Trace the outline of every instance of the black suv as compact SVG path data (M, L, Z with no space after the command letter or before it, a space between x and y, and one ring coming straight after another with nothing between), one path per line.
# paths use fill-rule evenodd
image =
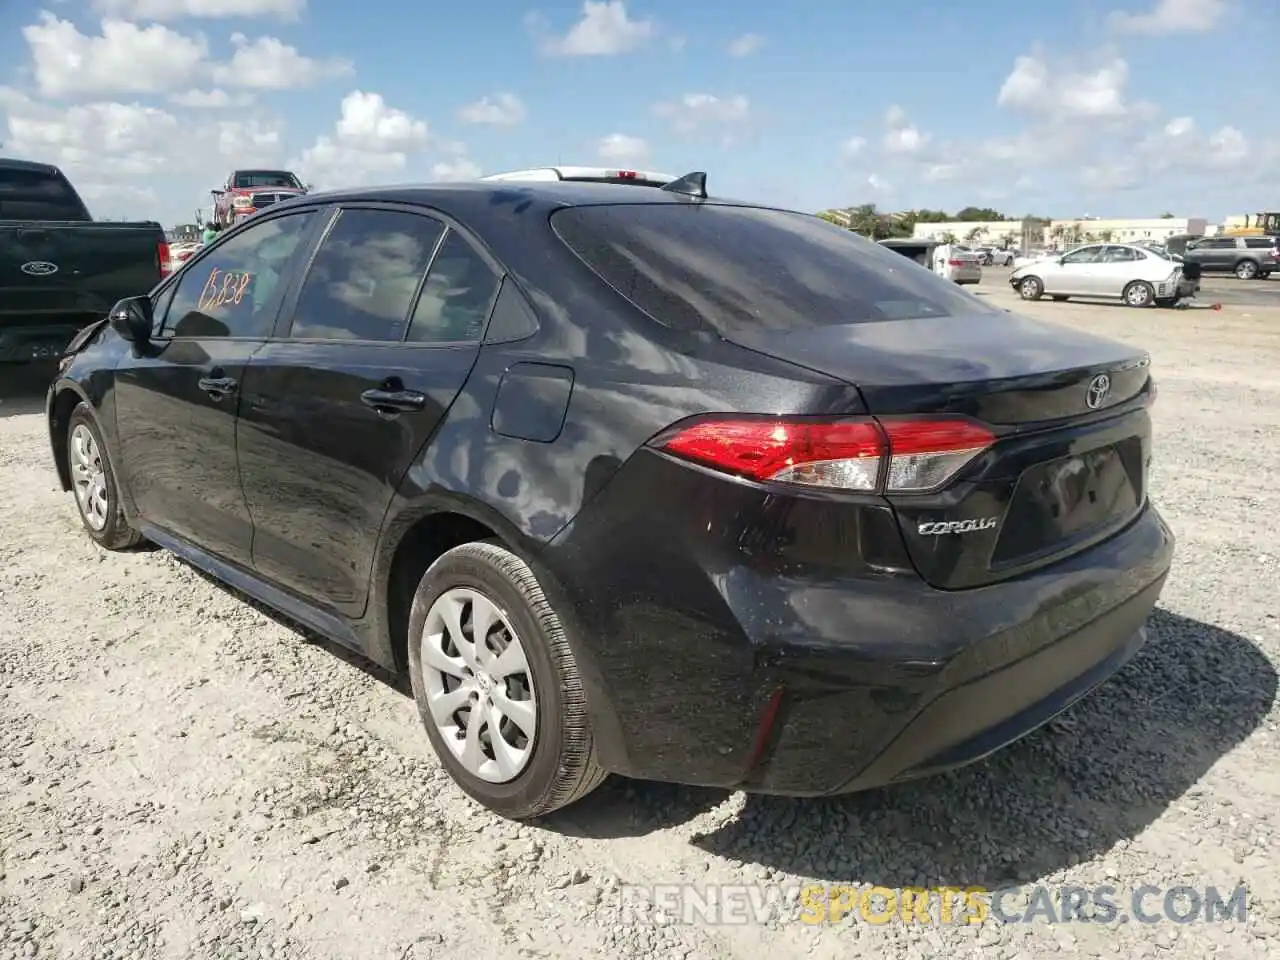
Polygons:
M585 796L607 773L772 793L819 795L872 787L972 762L1037 727L1109 677L1138 650L1170 565L1174 539L1147 497L1154 385L1142 350L997 309L883 247L808 215L706 198L703 177L694 174L662 187L494 182L317 194L276 204L222 235L148 295L123 302L73 344L47 397L52 456L90 537L109 550L149 540L313 629L410 678L423 723L442 764L471 796L511 818L535 817Z
M1200 265L1202 272L1223 272L1232 273L1241 280L1266 279L1280 267L1280 253L1277 249L1277 237L1209 237L1188 243L1185 251L1182 255L1185 261Z

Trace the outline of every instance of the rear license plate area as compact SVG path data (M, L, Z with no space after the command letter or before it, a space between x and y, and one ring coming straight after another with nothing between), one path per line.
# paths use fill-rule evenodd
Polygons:
M1022 562L1129 521L1143 504L1144 470L1142 444L1137 437L1125 441L1031 466L1022 474L1015 489L992 558L993 567Z

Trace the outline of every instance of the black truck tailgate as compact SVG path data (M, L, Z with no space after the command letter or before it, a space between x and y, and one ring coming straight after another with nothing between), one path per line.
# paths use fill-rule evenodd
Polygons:
M57 357L79 329L104 315L118 299L148 293L162 278L165 235L159 223L19 221L0 220L0 362Z

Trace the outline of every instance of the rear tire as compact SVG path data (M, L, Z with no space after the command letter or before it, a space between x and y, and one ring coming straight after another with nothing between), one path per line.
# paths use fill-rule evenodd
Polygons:
M130 526L122 507L119 488L103 438L94 418L92 407L82 400L73 410L68 421L67 442L67 462L79 516L88 536L106 550L117 551L133 548L143 540L142 536Z
M1254 261L1248 260L1243 260L1237 264L1234 270L1235 276L1241 280L1251 280L1256 278L1259 273L1259 267Z
M1155 301L1155 291L1151 284L1144 281L1133 281L1125 287L1122 295L1125 305L1136 308L1144 308L1152 306Z
M414 596L408 628L411 682L419 713L439 760L461 789L482 805L504 817L521 820L538 817L574 803L596 789L608 775L597 762L581 676L562 625L526 562L494 541L466 543L442 554L423 575ZM476 617L492 617L492 626L479 638L472 631Z
M1038 278L1033 276L1022 278L1018 286L1019 293L1022 299L1031 301L1038 300L1043 294L1044 290L1042 281Z

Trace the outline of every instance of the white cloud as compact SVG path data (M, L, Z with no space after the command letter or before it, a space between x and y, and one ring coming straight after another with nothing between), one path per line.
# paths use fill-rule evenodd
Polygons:
M852 136L844 141L840 147L840 154L847 159L855 158L863 153L867 145L866 139L860 136Z
M430 141L427 123L389 105L379 93L356 90L346 95L340 104L340 115L332 134L319 136L313 145L302 152L293 165L306 172L306 178L320 185L335 187L361 185L396 175L406 168L409 155L425 149Z
M236 49L229 62L215 66L213 71L214 81L230 86L260 89L281 90L308 87L322 80L350 75L354 70L352 62L339 58L317 60L304 56L295 48L274 37L264 36L251 41L243 33L232 34L231 40Z
M929 141L929 137L920 131L918 127L910 123L903 108L898 105L893 105L887 110L885 120L886 131L883 142L884 149L887 153L901 155L914 155L920 153Z
M539 46L544 54L559 56L610 56L630 52L650 41L657 35L657 26L652 19L633 20L628 14L624 0L586 0L582 6L582 17L562 36L549 34L546 19L536 14L527 18L527 24L539 38Z
M212 19L272 17L287 21L296 21L306 7L306 0L95 0L93 8L108 15L153 22L170 21L189 18Z
M1228 9L1226 0L1156 0L1148 12L1135 14L1127 11L1113 11L1108 18L1109 24L1116 33L1154 36L1159 35L1208 33L1218 27L1224 19Z
M279 161L283 147L282 130L278 124L255 118L218 122L218 137L217 144L219 153L239 164L266 165Z
M214 88L209 90L193 89L171 95L168 99L172 104L192 109L211 109L244 108L255 102L252 94L244 93L232 95L219 88Z
M735 57L746 57L758 51L764 43L764 37L754 33L746 33L733 39L728 46L729 55Z
M526 118L526 109L520 100L511 93L501 92L491 97L485 96L475 102L463 106L458 112L459 118L463 123L502 126L510 126L518 124Z
M705 132L716 133L727 139L731 139L751 122L750 102L744 95L735 95L725 98L707 93L687 93L677 101L654 104L653 110L655 114L666 119L677 132L686 133Z
M154 92L185 84L198 75L208 54L207 42L202 37L190 37L158 24L144 27L123 20L107 19L101 23L101 36L90 36L80 33L73 23L42 11L37 23L24 27L21 32L30 49L36 85L42 95L52 98L91 93L95 95Z
M432 166L431 173L433 181L457 181L472 180L478 178L482 172L481 168L468 158L462 157L454 160L438 162Z
M892 191L891 185L876 173L872 173L866 179L867 186L874 192L887 194Z
M620 133L611 133L600 140L597 145L597 155L601 160L612 163L630 163L636 164L648 161L650 153L649 148L644 139Z
M1092 71L1065 70L1057 73L1043 55L1034 53L1017 57L1013 68L1003 83L997 96L998 105L1033 113L1046 120L1060 118L1121 118L1132 110L1124 97L1129 78L1128 62L1118 58L1102 64Z

